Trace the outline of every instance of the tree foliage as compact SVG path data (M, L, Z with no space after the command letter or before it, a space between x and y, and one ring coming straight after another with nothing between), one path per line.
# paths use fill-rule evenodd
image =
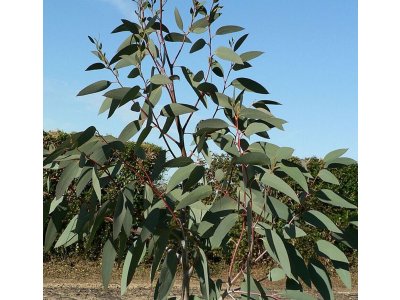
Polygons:
M355 211L357 207L331 189L321 189L315 183L322 181L335 185L339 183L332 170L355 162L343 156L345 149L334 150L325 156L317 174L313 174L304 161L296 162L292 156L294 148L280 147L268 142L270 130L283 130L284 121L271 112L272 106L280 104L267 98L269 93L262 83L239 74L243 70L252 67L249 61L259 56L261 52L240 50L247 37L242 27L230 24L216 25L222 11L222 5L216 0L207 4L192 0L187 19L180 9L171 7L171 2L137 0L136 21L125 20L112 31L126 37L114 55L107 56L100 41L88 37L95 48L93 52L99 60L86 70L107 70L115 78L101 80L87 86L79 92L78 96L101 92L105 98L100 109L111 117L117 109L129 104L132 111L132 120L122 131L118 138L101 135L93 126L73 135L57 148L44 152L45 168L62 170L56 189L56 196L48 212L59 203L73 181L82 188L91 185L91 197L71 220L56 242L55 247L66 247L83 240L89 248L99 226L107 219L113 225L103 252L103 283L107 285L112 264L119 249L127 249L120 255L125 257L121 281L121 293L125 292L134 275L136 269L146 256L153 256L152 277L160 270L154 293L155 299L167 299L175 280L178 267L182 270L182 299L188 300L190 296L190 279L195 273L199 278L201 297L208 299L226 298L265 299L274 297L266 284L252 274L252 265L267 253L278 266L271 271L269 278L286 278L286 289L281 293L292 298L308 298L302 286L314 286L324 299L333 299L330 273L320 261L329 259L345 286L351 287L349 262L337 242L354 248L353 232L357 227L357 221L352 219L348 224L336 224L310 200L316 199L325 206L332 206ZM132 236L132 228L137 217L133 205L135 190L133 184L125 181L108 201L102 195L122 170L132 173L144 190L143 215L138 224L139 234ZM227 278L213 280L210 276L205 251L216 249L230 242L235 244ZM157 134L168 151L158 156L150 173L142 164L147 155L140 146L152 135ZM215 174L219 185L208 184L205 175L205 168L211 164L212 149L218 149L229 156L229 167ZM315 241L315 252L307 261L296 247L296 242L315 231L327 232L326 238ZM159 188L154 182L165 168L175 169L166 190ZM134 154L138 159L134 167L122 154L130 138L135 140ZM247 248L247 255L243 262L236 265L238 247L244 243ZM196 70L189 64L196 56L204 59L204 69ZM239 238L230 241L230 232L238 221L241 228ZM176 24L165 24L164 14L172 10ZM182 95L177 91L180 85L187 85L193 93ZM228 43L222 46L214 45L220 36L230 37ZM264 251L255 259L254 252L257 243ZM129 70L127 85L121 75L125 70ZM239 180L237 186L232 185L233 175ZM124 247L130 238L134 239L129 247ZM190 60L182 59L190 53Z

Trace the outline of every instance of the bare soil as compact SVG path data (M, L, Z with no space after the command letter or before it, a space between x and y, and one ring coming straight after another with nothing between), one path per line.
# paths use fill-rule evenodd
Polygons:
M123 299L132 299L143 300L152 299L155 281L151 287L149 277L149 266L141 266L138 268L126 294L122 296L120 294L120 279L122 268L115 267L109 288L105 290L102 285L101 272L101 261L93 262L68 258L68 259L47 262L43 264L43 299L67 299L71 300L86 299L108 299L112 300ZM338 278L333 278L332 282L335 289L335 298L339 300L357 299L357 278L354 280L351 292L345 288ZM272 282L264 281L269 290L278 291L284 289L284 280L277 282ZM223 265L217 265L212 268L212 274L220 274L222 278L226 277L227 270L227 266ZM180 281L180 274L178 274L175 283L172 294L179 297L180 291L179 287ZM193 279L191 286L192 294L200 294L199 285L197 280ZM255 276L257 278L265 277L265 272L260 268L254 270ZM310 292L317 296L316 292L312 291Z

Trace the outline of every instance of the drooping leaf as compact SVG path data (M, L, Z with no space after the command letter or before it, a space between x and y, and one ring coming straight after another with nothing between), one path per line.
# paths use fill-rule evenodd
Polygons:
M109 109L111 105L112 101L112 99L110 98L105 98L100 108L98 113L99 115L103 113Z
M111 82L106 80L101 80L99 81L98 81L89 85L80 91L77 95L77 96L81 96L99 92L104 90L108 88L111 84Z
M309 210L302 215L302 218L308 223L313 226L331 231L337 233L343 233L326 215L318 211L314 210Z
M284 220L289 220L292 216L291 212L288 206L279 200L271 196L268 196L266 200L267 208L272 214L274 216L280 218Z
M221 220L218 224L213 234L210 238L210 241L212 249L215 249L219 247L225 238L238 220L239 216L237 213L230 213Z
M151 279L151 283L153 282L155 275L160 263L162 257L168 244L169 233L169 229L161 229L160 235L158 237L155 243L153 260L152 263L150 279Z
M235 78L237 79L233 80L231 84L235 87L241 90L246 90L257 93L262 94L269 94L269 93L262 85L255 81L251 79L245 78Z
M172 168L183 167L189 165L193 163L193 161L191 158L187 157L179 157L172 159L166 162L164 165L165 168Z
M162 266L160 276L156 285L154 299L161 300L167 299L168 296L174 284L176 272L178 264L176 253L174 250L170 250L167 254Z
M348 149L346 148L342 149L339 149L332 151L325 155L324 159L323 157L324 162L329 162L338 158L348 151Z
M78 239L78 234L72 231L75 229L77 223L78 217L78 215L75 215L68 224L67 226L57 241L57 242L54 247L55 248L65 245L73 241L77 241Z
M157 74L155 75L154 75L150 78L150 82L154 84L162 85L165 84L169 84L173 82L165 75L161 74Z
M76 160L70 162L61 175L56 187L56 197L57 199L61 198L66 191L68 187L69 187L71 183L78 174L79 169L79 162L80 161Z
M167 185L166 193L168 193L173 189L180 183L184 180L188 178L190 174L193 170L195 167L195 165L194 164L190 164L190 165L179 168L171 177Z
M228 25L220 27L216 32L216 35L222 35L231 33L241 31L245 28L239 27L241 26L229 25Z
M125 203L126 199L123 193L119 193L118 196L114 213L113 220L113 240L116 240L120 233L122 228L125 217L126 211L126 207Z
M155 231L160 219L160 210L157 208L153 208L147 216L143 223L141 232L140 237L144 243Z
M103 69L105 68L105 65L102 63L95 63L91 65L84 71L96 70Z
M277 234L275 230L265 229L265 238L262 238L262 240L266 249L273 259L277 261L285 272L288 277L293 278L289 257L284 243L281 237Z
M185 114L190 113L191 113L198 110L197 108L191 105L187 104L176 103L172 103L163 107L163 109L161 111L161 115L167 117L174 117Z
M329 171L325 169L321 169L318 174L317 176L321 178L324 181L328 183L339 185L340 184L337 178Z
M269 158L263 153L251 152L247 153L244 154L244 155L237 157L234 158L232 162L238 164L260 165L268 165L270 162Z
M203 185L198 187L191 192L184 198L178 204L175 209L178 210L187 206L203 199L211 195L212 191L212 188L208 185Z
M349 262L345 254L341 250L331 243L324 240L320 240L316 242L317 249L320 255L327 257L331 260L338 274L342 281L346 286L347 288L351 289L351 278L349 270Z
M122 131L119 136L118 139L124 142L125 142L132 138L141 128L141 122L137 120L130 122Z
M202 38L201 38L195 42L192 46L190 50L190 53L193 53L202 49L206 44L205 40Z
M240 56L233 51L232 49L226 47L220 46L222 47L218 47L215 51L215 55L224 60L225 60L238 64L243 64L243 62Z
M96 194L98 200L101 202L101 188L99 178L96 172L95 168L93 168L92 171L92 182L93 188Z
M174 11L175 20L177 25L180 30L183 30L183 22L178 9L176 7Z
M169 33L164 37L165 41L172 42L180 42L191 43L191 41L188 37L183 34L174 32L170 33Z
M196 133L196 135L201 135L204 133L211 133L218 130L226 128L230 127L229 126L226 122L220 119L206 119L208 120L203 120L198 123L197 128L198 129Z
M127 288L131 281L138 265L139 264L143 254L146 250L145 246L147 246L139 239L137 239L135 243L130 247L126 256L123 267L121 281L121 296L126 293Z
M212 93L218 92L218 91L217 87L213 84L208 82L203 82L197 86L197 89L204 92L210 94L214 94Z
M117 253L110 239L108 239L104 245L102 255L102 279L104 288L107 288L111 278L113 266Z
M323 265L318 261L314 259L311 259L313 260L309 262L308 267L311 279L314 285L323 298L324 299L329 300L334 299L334 296L331 283L329 277L328 273Z
M247 51L249 52L242 53L240 56L243 62L246 62L256 58L264 53L265 52L259 51Z
M285 194L297 202L300 203L298 197L291 187L285 182L280 178L273 174L269 172L266 172L260 179L262 183L275 189Z
M296 226L293 223L289 225L288 224L283 227L283 234L285 239L297 238L302 237L307 235L302 229Z
M291 167L280 164L279 169L285 173L298 183L304 191L309 192L307 182L305 177L301 171L296 167Z
M325 203L327 203L331 205L350 209L356 209L357 207L344 199L333 191L326 189L322 189L316 193L317 198L321 201Z
M195 260L195 262L194 267L199 279L200 287L203 297L208 300L210 299L209 275L207 259L206 255L201 247L197 248L199 254L199 258Z

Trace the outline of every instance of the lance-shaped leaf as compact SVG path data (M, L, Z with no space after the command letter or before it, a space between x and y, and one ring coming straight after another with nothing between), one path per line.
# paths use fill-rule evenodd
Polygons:
M329 300L334 299L334 296L331 283L329 277L328 273L323 265L318 261L314 259L313 259L309 262L308 267L311 279L314 285L323 298L325 300Z
M255 93L264 94L269 94L269 93L262 85L255 81L251 79L247 78L238 78L234 80L233 80L231 84L235 87L241 90L247 90Z
M155 74L157 75L153 75L150 79L150 82L154 84L162 85L164 84L168 84L172 83L171 79L165 75L161 74Z
M129 249L125 259L122 272L121 283L121 296L126 293L127 288L131 281L135 272L137 267L139 264L143 255L146 250L145 245L139 238Z
M238 64L243 64L243 62L240 56L231 49L226 47L221 46L215 50L215 55L224 60L230 61L230 62Z
M208 82L204 82L200 84L197 87L198 90L203 91L203 92L208 94L212 94L218 91L217 87L213 84Z
M297 202L300 203L300 202L296 194L290 186L280 178L273 174L269 172L266 172L260 179L262 183L275 189L285 194Z
M237 213L230 213L230 214L224 217L218 224L213 234L210 238L210 242L212 250L213 249L215 249L221 246L222 241L223 241L233 227L237 221L239 216Z
M272 214L274 216L280 218L284 220L289 220L292 216L291 212L288 206L277 199L271 196L268 196L266 200L267 208Z
M172 103L163 107L163 109L161 111L161 115L167 117L174 117L185 114L190 113L191 113L198 110L197 108L193 106L188 104Z
M284 243L281 237L273 230L265 229L265 236L262 240L266 249L273 259L278 263L279 263L282 268L285 272L288 277L294 279L292 273L291 266L288 254Z
M147 216L144 222L143 221L142 230L140 236L140 237L144 243L151 235L155 233L157 225L159 224L160 218L160 209L158 208L153 208Z
M303 220L307 222L309 224L316 227L329 230L330 231L337 233L343 233L326 215L318 211L314 210L309 210L302 215Z
M168 193L173 189L180 183L184 180L188 178L190 174L196 166L194 164L190 164L190 165L179 168L171 177L167 185L166 193Z
M225 25L227 26L223 26L218 29L217 28L216 35L223 35L235 32L241 31L245 28L239 26L233 25Z
M199 247L197 248L198 252L197 252L199 256L195 261L194 267L199 279L200 288L202 293L203 297L208 300L210 299L210 294L209 275L207 259L207 258L203 250Z
M193 53L202 49L206 44L205 40L202 38L198 40L192 45L192 46L190 50L190 53Z
M335 176L334 174L333 174L329 171L325 169L321 169L318 174L317 176L321 178L325 182L333 184L338 185L340 184L338 180Z
M165 168L172 168L183 167L189 165L193 163L193 161L191 158L187 157L179 157L172 159L166 162L164 165Z
M103 96L114 99L122 100L125 96L130 90L130 88L124 87L120 88L118 88L111 90L107 91Z
M178 264L176 253L174 250L170 250L167 254L162 266L159 279L156 286L155 291L154 299L161 300L167 299L168 296L174 284L176 272Z
M62 198L54 198L51 202L48 214L51 214L58 206L58 205L62 203L64 199L64 197L60 197Z
M185 192L187 191L197 184L203 177L205 172L205 168L202 166L196 166L189 175L185 181L183 187L183 192Z
M197 126L197 130L196 135L201 135L204 133L211 133L221 129L228 128L229 126L226 122L220 119L206 119L208 120L203 120L199 122Z
M233 163L238 164L260 165L266 165L270 164L270 161L268 157L263 153L253 152L248 152L250 153L246 153L243 155L238 157L234 157L232 161Z
M126 199L123 193L119 193L115 208L113 219L113 240L116 240L121 231L125 217L126 211L126 207L125 203Z
M324 167L331 168L335 168L350 165L358 163L353 159L345 157L340 157L338 158L325 163Z
M247 137L249 137L253 134L263 132L265 132L271 129L268 125L262 122L256 121L254 122L249 124L244 132Z
M290 224L288 224L283 227L283 234L285 239L297 238L302 237L307 235L302 229L296 226L292 223Z
M112 103L112 99L110 98L105 98L100 108L98 113L99 115L103 113L109 109L110 109L111 103Z
M240 56L243 62L246 62L256 58L264 53L265 52L259 51L247 51L249 52L242 53Z
M105 65L102 63L95 63L91 65L84 71L96 70L103 69L105 68Z
M247 38L248 34L245 34L236 41L234 47L234 51L238 50L245 40Z
M321 202L327 203L331 205L340 207L352 209L356 209L357 207L344 199L333 191L326 189L322 189L316 193L316 195Z
M92 171L92 182L93 188L96 194L98 200L101 202L101 188L99 178L98 176L95 168L93 168Z
M323 159L326 163L336 159L343 155L343 154L347 152L348 149L346 148L342 148L344 149L339 149L332 151L325 155L325 157Z
M81 96L99 92L104 90L108 88L111 84L111 82L106 80L101 80L99 81L98 81L89 85L80 91L77 95L77 96Z
M334 245L327 241L323 240L320 240L316 242L317 249L319 254L328 258L331 260L340 278L347 288L351 289L351 278L349 270L349 262L345 254L338 248Z
M76 227L77 222L78 218L78 215L75 215L68 224L67 226L57 241L57 242L54 247L55 248L62 246L73 241L77 241L78 239L78 234L74 232L74 230Z
M141 122L137 120L130 122L121 132L118 138L120 140L124 142L125 142L132 138L141 128Z
M78 174L79 170L80 170L79 166L79 162L80 161L77 160L70 162L63 172L56 187L56 198L61 198L71 183Z
M265 291L261 284L251 276L246 276L244 280L241 284L240 290L242 291L241 298L243 300L260 300L269 299L269 297L267 296Z
M212 191L212 190L211 186L207 185L203 185L198 187L187 195L186 197L182 199L176 207L175 209L178 210L187 206L203 199L211 195Z
M191 41L188 37L183 34L174 32L170 33L169 33L164 37L165 41L172 42L180 42L191 43Z
M156 239L155 243L154 252L151 270L150 278L152 283L154 279L155 275L160 263L162 257L168 244L169 234L170 233L168 229L162 229L160 230L160 234L158 236L154 237Z
M180 30L183 30L183 22L178 9L176 7L174 11L175 20L177 25Z
M207 17L204 17L194 22L191 27L190 30L194 32L195 33L199 34L205 32L209 24Z
M299 168L295 167L291 167L280 164L279 166L279 170L283 171L285 173L299 184L302 189L308 193L309 192L307 183L306 179L304 175L300 170Z
M107 288L111 278L113 266L117 253L110 239L108 239L104 245L102 255L102 277L103 285L106 289Z

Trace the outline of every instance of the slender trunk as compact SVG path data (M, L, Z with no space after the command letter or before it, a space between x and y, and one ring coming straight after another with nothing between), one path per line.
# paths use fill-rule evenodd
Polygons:
M187 247L188 246L185 240L181 240L182 250L182 294L181 299L184 300L189 300L190 279L189 269L190 269L189 265Z

